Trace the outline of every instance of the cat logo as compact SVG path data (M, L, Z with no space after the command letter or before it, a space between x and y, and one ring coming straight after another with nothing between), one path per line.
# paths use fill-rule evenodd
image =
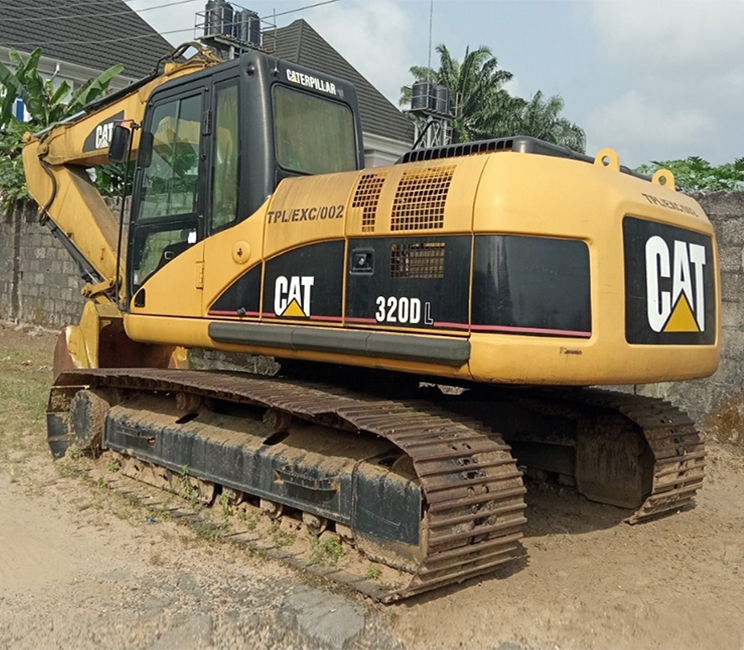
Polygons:
M85 153L105 149L109 147L115 124L120 123L124 120L124 111L120 111L110 116L98 124L87 136L83 144L82 151Z
M660 236L656 235L649 238L645 245L647 317L650 328L655 332L689 332L700 333L705 332L705 301L704 268L707 263L705 246L674 239L671 246Z
M108 147L110 144L114 125L113 121L108 123L97 126L95 130L95 143L96 149L102 149Z
M274 309L275 315L281 317L310 318L311 293L314 282L314 276L292 276L288 278L284 276L278 276L275 283L274 300Z

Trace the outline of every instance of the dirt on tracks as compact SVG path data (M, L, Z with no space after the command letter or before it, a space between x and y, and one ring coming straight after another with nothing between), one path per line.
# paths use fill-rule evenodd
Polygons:
M73 465L52 461L45 447L43 417L54 338L53 334L0 327L0 648L202 648L221 647L485 648L517 650L532 648L697 648L743 650L744 641L744 456L740 449L710 443L706 483L693 508L672 517L632 527L620 522L624 512L589 502L571 492L530 486L528 499L527 561L487 577L384 608L350 592L321 584L274 561L224 542L209 541L192 528L152 516L148 509L77 476Z

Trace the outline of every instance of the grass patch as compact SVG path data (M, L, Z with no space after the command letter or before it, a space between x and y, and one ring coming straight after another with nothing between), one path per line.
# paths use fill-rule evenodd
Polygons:
M273 538L275 548L276 547L279 548L290 546L294 543L296 538L295 535L281 531Z
M339 540L334 537L327 537L322 543L318 535L311 535L310 540L310 563L315 565L336 567L341 557L345 555L343 547Z
M232 512L232 508L230 504L228 495L224 492L219 495L219 505L221 509L223 515L226 520L230 516Z
M33 453L41 453L46 451L45 431L45 414L49 391L52 381L52 375L49 365L52 355L52 350L0 349L0 411L3 416L0 420L0 467L6 467L13 462L24 462Z
M255 530L257 526L258 520L258 515L254 513L249 515L245 510L241 509L238 512L238 520L245 526L246 530L251 531Z
M381 571L378 565L370 564L367 570L366 575L366 579L374 581L380 579Z
M64 459L56 463L55 466L59 474L63 478L71 478L76 479L83 478L87 478L87 473L85 469L79 465L76 461Z
M226 526L222 524L216 524L212 522L202 520L191 523L189 526L195 533L198 538L211 542L221 540L226 530Z
M192 508L198 511L202 508L202 504L199 500L199 492L192 484L190 479L188 466L184 465L181 470L180 479L180 488L178 492L179 496L188 501Z

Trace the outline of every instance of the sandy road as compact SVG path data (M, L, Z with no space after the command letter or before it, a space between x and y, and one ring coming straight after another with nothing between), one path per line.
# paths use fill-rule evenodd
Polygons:
M270 647L274 648L355 646L369 648L394 646L391 615L311 584L277 563L250 556L226 545L202 542L183 527L166 521L149 523L143 508L129 505L109 494L86 494L78 480L49 477L42 494L32 494L21 485L0 479L0 648L155 648Z

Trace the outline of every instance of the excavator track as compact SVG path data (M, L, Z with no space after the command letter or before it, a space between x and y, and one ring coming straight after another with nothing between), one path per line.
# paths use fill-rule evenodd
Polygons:
M664 400L645 396L598 390L589 390L571 394L579 402L617 411L638 427L654 458L651 492L647 495L642 504L626 521L635 524L690 505L697 491L702 487L706 453L702 439L693 422L687 414Z
M129 458L130 475L167 489L179 480L178 470L185 465L208 502L220 493L234 494L236 490L268 501L280 511L286 506L334 523L338 531L352 530L355 544L363 556L398 570L406 582L386 587L348 570L311 567L297 555L269 548L269 554L350 586L385 603L489 573L498 566L525 556L520 542L526 522L521 468L552 472L590 499L631 510L625 521L636 524L689 506L703 481L705 449L691 418L664 400L603 390L495 389L452 395L422 393L427 399L393 400L357 393L335 385L232 373L146 369L104 369L66 372L59 377L51 393L48 412L49 445L57 457L74 441L84 447L91 441L79 435L80 395L90 400L83 429L107 429L98 438L101 446ZM203 458L221 457L220 463L243 467L250 460L222 453L234 443L213 434L214 426L197 412L212 409L215 402L264 408L270 425L258 431L258 446L273 445L299 421L322 428L310 432L315 439L340 438L343 444L312 455L310 447L286 447L280 462L272 461L270 482L295 489L279 493L255 480L228 473L217 462L200 466L198 456L180 453L201 446ZM344 483L343 469L326 472L322 466L327 460L349 465L374 486L362 495L351 495L355 513L294 497L298 487L326 494L359 488L360 482ZM240 431L240 419L216 423L250 439L253 430ZM173 405L163 411L151 407L152 395ZM160 436L173 456L154 454ZM308 459L304 469L291 460L294 456ZM370 440L386 441L390 448L371 445Z
M328 508L309 501L299 501L291 495L310 493L325 495L326 501L345 481L344 475L312 475L285 460L295 453L289 448L283 456L273 456L272 477L286 492L267 493L265 485L250 486L251 477L240 479L224 465L200 465L198 449L203 447L223 454L235 444L207 423L199 430L197 413L177 419L158 406L149 419L136 410L152 400L170 399L181 411L197 410L216 402L265 408L271 424L266 441L272 451L282 447L272 441L296 420L322 427L329 437L343 432L347 447L359 446L363 438L385 439L401 452L392 467L403 467L394 477L385 466L371 466L364 457L355 459L353 472L361 472L360 481L378 481L372 486L386 496L381 502L356 504L350 519L341 509L336 515L338 526L350 526L362 554L393 567L409 577L406 584L387 590L359 576L340 571L325 572L324 576L352 586L381 601L389 602L492 572L498 566L524 556L520 542L525 525L522 475L501 436L472 418L449 413L423 400L395 401L358 394L332 386L241 374L147 369L100 369L63 372L52 389L48 411L49 444L54 454L60 457L71 442L80 440L80 428L101 428L101 446L173 473L186 464L195 478L223 490L240 490L330 519ZM390 494L400 495L401 502L412 503L417 521L391 521L385 510L395 510ZM380 521L383 531L394 525L414 527L413 540L386 539L384 533L375 536L375 521ZM252 456L232 451L233 465L242 465L267 453L263 447ZM159 447L168 446L174 457L157 456ZM412 481L401 480L410 465Z
M601 389L493 389L474 398L467 394L446 400L447 406L458 412L468 412L490 427L498 420L503 438L512 446L520 466L555 475L564 483L572 484L589 499L633 510L625 522L636 524L689 506L703 483L706 453L699 432L687 414L662 399Z

